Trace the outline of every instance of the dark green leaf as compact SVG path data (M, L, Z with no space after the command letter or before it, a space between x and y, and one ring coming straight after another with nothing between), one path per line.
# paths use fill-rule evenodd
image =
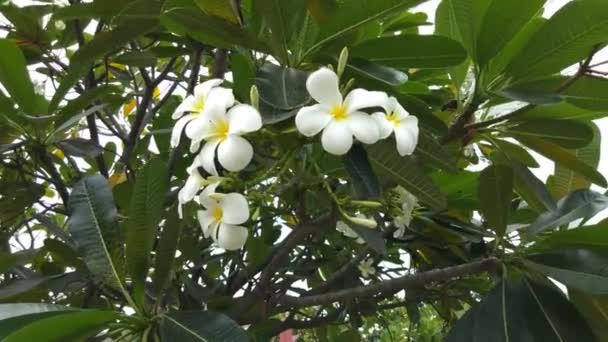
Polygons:
M580 148L588 145L593 138L593 129L587 124L582 122L570 120L530 120L516 126L508 128L506 132L516 138L523 136L541 138L563 147L568 148Z
M160 324L160 330L161 340L166 341L178 341L183 342L198 341L250 341L247 335L238 324L222 314L208 311L179 311L163 315Z
M377 82L386 86L395 87L404 84L408 79L406 74L396 69L382 65L373 63L362 59L353 59L346 65L346 70L350 71L360 77L364 77L372 81Z
M42 114L36 112L36 108L35 101L31 100L35 98L34 88L30 78L25 59L21 51L14 42L8 39L0 39L0 50L2 53L0 56L0 82L8 92L13 100L16 102L23 111L29 114Z
M157 60L157 56L153 52L147 51L133 51L129 52L126 52L111 59L115 63L127 65L140 67L144 67L153 66Z
M436 13L436 34L451 38L461 43L469 53L470 57L475 61L477 39L484 15L489 4L488 0L443 0L438 7Z
M0 287L0 300L3 300L14 297L27 292L36 288L46 283L51 277L38 276L34 276L30 278L13 280Z
M258 71L256 77L256 85L259 91L261 101L275 108L286 110L292 110L300 107L308 103L311 99L306 88L306 82L308 73L292 68L279 66L272 64L264 64Z
M126 253L127 269L133 282L135 299L143 306L145 282L149 268L150 253L156 237L158 225L163 213L163 206L168 188L168 177L165 164L159 159L152 159L137 173L135 185L131 197L131 202L127 226L126 243Z
M480 210L490 228L496 232L498 236L505 235L511 204L513 184L513 174L512 169L504 165L497 164L489 166L481 172L478 191Z
M382 231L357 225L349 221L348 226L350 227L364 240L369 247L378 253L382 255L386 255L386 243Z
M400 68L437 68L460 65L466 58L466 52L459 43L451 39L440 36L431 36L409 35L404 35L381 37L373 40L369 40L355 46L351 50L352 56L363 58L371 62L384 65Z
M170 280L181 230L181 221L178 216L176 209L172 209L164 225L160 235L157 248L156 247L154 273L152 279L154 287L154 293L156 297L160 297L167 286Z
M95 142L91 140L80 138L72 138L55 142L57 143L54 144L66 154L77 157L95 157L103 153L103 148Z
M230 1L220 0L193 0L206 14L220 18L224 19L234 24L238 24L240 20L237 13L238 9L234 7L236 4Z
M519 110L517 114L513 118L514 121L520 121L542 119L569 120L573 120L588 121L600 118L605 116L605 113L600 111L591 111L579 108L562 101L563 102L539 106L527 106Z
M568 294L570 299L574 304L582 315L586 318L588 324L591 326L595 333L598 342L608 342L608 325L606 325L606 321L608 321L608 296L595 296L584 293L575 289L568 289Z
M520 163L514 161L510 164L513 169L515 177L515 187L522 197L533 207L540 212L556 210L557 206L553 198L546 187L546 185L540 180L525 166Z
M292 11L297 10L294 5L294 1L268 0L258 0L253 4L259 7L259 11L263 16L267 23L271 32L272 45L274 53L283 64L289 64L289 51L288 53L290 39L293 33L293 24L292 17L294 14L289 12Z
M117 238L119 234L118 215L109 185L104 177L100 175L85 177L74 186L69 201L69 230L92 275L100 282L118 289L123 289L120 273L116 264L122 254L117 244Z
M562 98L568 102L578 107L592 111L604 111L608 110L608 79L590 76L582 76L561 93Z
M537 220L528 227L528 231L535 234L550 228L554 228L571 222L580 218L591 218L602 210L608 207L608 197L602 194L590 190L582 189L574 192L558 201L556 210L548 211L539 216Z
M366 199L379 198L381 195L381 188L377 177L373 170L368 158L366 150L360 145L356 143L343 158L344 165L351 178L351 184L353 185L355 192L355 197L361 199Z
M603 175L594 168L582 161L570 152L555 144L536 137L526 136L519 136L518 140L530 148L561 165L584 176L588 180L603 187L608 186L607 182Z
M425 162L451 173L456 173L458 170L454 156L446 151L439 143L436 138L424 129L420 130L418 145L416 147L414 154L422 158Z
M532 78L557 72L587 57L596 45L605 41L608 34L608 2L601 0L586 0L584 1L574 1L565 5L544 24L531 38L523 49L515 57L507 68L508 73L517 79L524 78Z
M565 248L601 248L605 249L608 248L608 226L605 224L600 224L593 226L587 226L579 228L555 232L535 243L532 248L531 251L558 250Z
M519 162L528 167L534 168L539 167L538 163L535 159L527 150L520 146L506 140L496 139L492 139L492 143L496 146L498 150L504 153L508 158L517 160Z
M56 118L54 123L56 128L61 126L68 121L68 120L89 107L97 101L118 90L117 88L105 86L100 86L86 91L75 99L68 102L65 107L61 108L56 115Z
M99 330L101 330L104 324L114 321L121 316L118 312L91 310L90 311L70 312L40 319L35 321L8 335L3 341L10 342L35 341L59 341L78 340L92 335Z
M492 0L486 12L481 25L477 39L477 60L480 65L484 65L502 49L522 28L531 18L541 12L545 0L512 0L508 1L498 0Z
M401 185L421 201L437 209L441 209L445 207L446 201L445 196L420 167L416 163L412 157L401 157L396 150L395 142L389 139L377 143L367 148L369 158L377 174L386 176Z
M527 256L525 263L527 267L546 276L553 278L566 285L587 293L594 294L608 294L608 272L605 267L608 261L608 254L605 249L591 248L574 248L562 247L558 250L548 250L538 254L534 254Z
M522 341L594 341L593 334L584 319L562 293L552 287L541 285L525 279L523 280L504 280L500 283L480 302L467 311L456 323L445 339L446 342L490 341L497 342Z

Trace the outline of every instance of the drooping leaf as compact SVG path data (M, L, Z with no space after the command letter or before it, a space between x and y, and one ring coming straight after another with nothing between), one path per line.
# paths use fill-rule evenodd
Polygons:
M438 7L436 13L436 34L451 38L461 43L467 51L472 59L476 61L477 41L477 37L482 24L483 18L490 1L482 0L443 0Z
M369 159L377 174L386 176L401 185L407 190L415 196L422 202L427 204L436 209L441 209L445 207L446 199L439 189L411 157L402 157L398 154L394 145L395 142L390 139L386 139L367 148Z
M538 163L532 155L524 148L519 145L513 143L506 140L498 139L492 139L492 143L496 146L498 150L506 155L510 159L515 160L519 162L528 167L534 168L539 167Z
M506 70L516 79L529 78L551 74L559 71L583 59L591 53L594 46L605 41L608 33L608 3L601 0L572 1L564 6L545 23L530 39L524 48L514 58Z
M479 65L484 65L502 49L522 28L532 17L540 12L546 0L514 0L510 1L492 0L483 18L476 44L477 50L477 57Z
M160 332L161 340L166 341L200 342L201 341L248 341L249 339L244 330L236 323L222 314L208 311L178 311L163 315L160 324Z
M147 162L137 175L134 188L132 193L126 237L126 253L127 269L131 277L134 287L135 300L143 306L145 281L149 270L149 264L150 254L156 237L158 225L163 213L163 206L168 188L168 177L165 164L157 158Z
M503 280L480 302L467 311L456 323L446 337L445 342L488 341L504 342L513 341L594 341L593 334L584 319L562 293L555 288L539 284L527 279L519 280Z
M355 191L355 197L362 199L366 199L379 198L381 194L381 188L377 177L373 170L368 158L366 150L360 145L356 143L343 158L344 167L350 175L352 184Z
M490 229L494 230L499 237L505 234L510 210L512 196L513 182L513 174L512 169L504 165L496 164L488 167L481 172L478 191L480 210L488 224Z
M57 143L54 144L66 154L77 157L95 157L103 153L104 149L100 145L93 141L88 139L78 138L72 138L55 142Z
M545 184L540 180L525 166L518 162L514 161L510 163L513 169L515 177L515 187L520 194L530 206L534 207L538 212L552 211L557 209L557 206Z
M74 186L69 201L69 217L68 226L71 235L93 276L100 282L118 289L123 289L120 273L116 263L121 261L122 252L120 251L121 247L117 246L119 233L117 210L115 206L111 191L106 179L100 175L85 177Z
M552 228L567 224L579 218L588 218L592 217L608 206L608 197L600 193L585 189L581 189L572 193L558 201L556 210L546 212L540 215L535 222L530 225L527 229L530 233L537 233Z
M563 247L557 250L548 250L538 254L533 254L526 257L525 266L544 275L552 278L568 286L590 294L608 294L608 272L606 269L606 264L608 260L608 254L605 249L591 248L573 248Z
M582 76L561 93L562 98L569 103L580 108L592 111L604 111L608 110L608 79L590 76Z
M539 138L530 136L519 136L518 140L535 151L554 161L558 164L580 174L590 181L603 187L608 186L607 182L603 175L594 168L582 161L570 152L555 144Z
M181 230L181 221L177 214L177 209L172 209L168 217L161 232L156 250L154 272L152 279L155 297L161 296L171 278L172 268L174 264L175 257Z
M516 138L521 136L541 138L563 147L568 148L579 148L587 146L593 138L593 131L589 125L582 122L570 120L530 120L509 128L505 131Z
M600 249L608 247L608 225L604 224L600 224L592 226L588 226L567 230L555 232L535 243L530 249L530 250L535 252L549 250L558 250L566 248L581 248L592 249L596 248Z
M35 91L27 69L27 65L24 57L21 51L14 42L8 39L0 39L0 51L2 51L0 58L0 82L8 92L13 100L17 103L22 110L29 114L41 114L36 112L36 108L35 101L31 100L35 98Z
M466 52L459 43L449 38L438 36L410 35L406 34L404 35L382 37L372 40L368 40L354 46L351 50L352 56L363 58L371 62L384 65L400 68L438 68L459 65L466 59Z

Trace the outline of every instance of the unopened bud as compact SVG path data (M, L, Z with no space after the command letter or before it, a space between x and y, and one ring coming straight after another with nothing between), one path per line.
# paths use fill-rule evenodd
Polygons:
M361 201L355 200L350 202L353 204L361 207L372 208L378 208L382 206L382 203L375 201Z
M344 47L341 52L339 57L337 69L337 73L338 77L341 77L345 69L347 62L348 62L349 52L347 47Z
M250 102L253 107L259 110L259 92L256 86L254 85L252 85L250 89Z
M356 217L348 216L347 219L351 222L357 225L364 226L364 227L372 229L377 227L377 223L375 220L366 218L364 217Z

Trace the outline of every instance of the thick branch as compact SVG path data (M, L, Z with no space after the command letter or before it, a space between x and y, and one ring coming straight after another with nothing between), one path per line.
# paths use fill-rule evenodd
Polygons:
M449 280L454 278L496 270L502 265L497 258L491 257L470 263L408 275L398 278L384 281L380 283L346 289L324 294L302 297L284 296L278 299L279 304L289 308L296 308L327 304L357 298L368 297L380 293L395 293L407 288L420 287L432 282L440 282Z

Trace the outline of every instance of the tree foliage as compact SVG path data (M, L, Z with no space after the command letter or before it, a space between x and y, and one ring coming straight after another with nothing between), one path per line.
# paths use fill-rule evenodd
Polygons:
M434 35L420 35L419 28L432 20L412 9L425 0L228 0L103 0L62 2L41 0L24 7L0 0L0 175L0 336L7 341L135 340L148 341L266 341L289 329L300 330L305 340L528 341L606 341L608 278L608 226L596 216L608 207L606 177L598 171L603 136L596 122L608 112L608 80L596 55L608 42L608 3L604 0L573 0L546 19L543 15L544 0L442 0L437 9ZM546 182L533 171L546 164L537 155L553 160L555 167ZM335 123L353 117L360 119L345 131ZM333 88L340 98L336 106L319 101L332 97ZM323 126L307 119L311 114L328 122Z

